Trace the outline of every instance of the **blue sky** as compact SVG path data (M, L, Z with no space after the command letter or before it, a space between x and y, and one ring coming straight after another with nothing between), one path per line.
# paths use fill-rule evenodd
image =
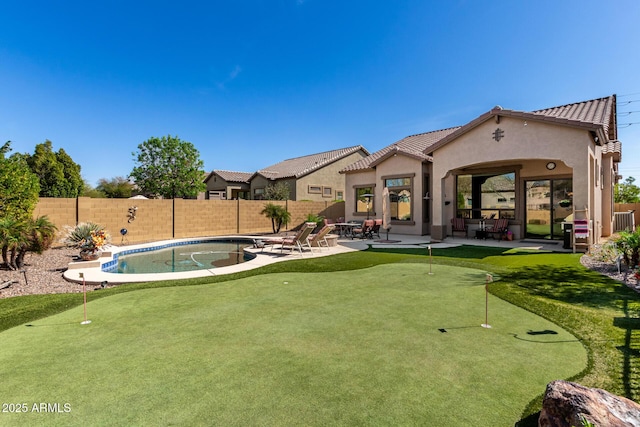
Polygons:
M251 172L289 158L360 144L372 153L408 135L462 125L495 106L528 111L618 94L619 138L623 144L622 176L640 178L640 3L636 0L595 1L589 0L396 1L352 0L141 1L63 2L23 0L3 4L0 22L0 143L11 139L13 151L33 153L35 145L51 139L55 151L62 148L82 167L82 176L93 186L101 178L128 176L134 166L133 155L140 143L153 136L173 135L196 145L207 171L218 169Z

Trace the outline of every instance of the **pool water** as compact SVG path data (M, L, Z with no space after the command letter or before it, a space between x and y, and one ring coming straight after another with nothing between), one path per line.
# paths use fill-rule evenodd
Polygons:
M179 272L208 269L213 269L238 264L254 258L253 254L245 254L244 248L253 245L250 241L215 241L192 243L140 252L119 254L116 264L107 271L114 273L133 274Z

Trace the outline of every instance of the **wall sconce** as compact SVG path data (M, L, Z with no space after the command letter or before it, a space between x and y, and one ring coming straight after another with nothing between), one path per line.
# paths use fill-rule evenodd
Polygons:
M424 200L428 200L430 199L429 192L426 192L424 197L423 198Z

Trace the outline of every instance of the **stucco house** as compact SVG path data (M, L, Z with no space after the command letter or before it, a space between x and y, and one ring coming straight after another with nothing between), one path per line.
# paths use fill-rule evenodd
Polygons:
M267 186L285 182L290 188L290 200L298 201L303 200L320 201L345 200L345 176L339 172L349 165L369 155L368 151L360 145L353 146L290 159L285 160L255 172L249 179L251 199L259 200L263 198L264 191Z
M221 170L214 170L203 180L207 186L206 199L210 199L223 200L228 199L232 200L239 199L250 199L250 183L249 181L253 174L249 172L240 172Z
M451 235L452 217L464 218L470 238L474 236L474 230L496 218L508 218L508 229L514 239L541 239L562 240L566 229L575 220L588 219L589 243L597 243L601 237L612 234L614 217L613 188L618 179L618 164L621 160L621 143L617 140L616 95L529 112L505 109L497 106L464 125L406 137L346 167L341 171L346 177L345 213L348 219L361 219L367 215L382 217L382 189L388 186L391 196L391 225L394 233L420 235L430 234L434 241L442 240ZM364 194L373 194L368 213Z

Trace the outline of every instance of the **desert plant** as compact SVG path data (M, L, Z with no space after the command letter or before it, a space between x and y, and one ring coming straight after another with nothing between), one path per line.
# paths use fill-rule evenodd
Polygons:
M640 261L640 229L635 231L621 231L618 236L612 240L622 255L625 263L629 268L633 268L637 267Z
M74 227L68 226L64 226L65 233L62 239L62 243L70 247L81 247L83 243L91 239L93 233L104 231L104 227L98 224L91 222L81 222Z
M306 218L305 222L312 222L316 223L316 228L319 228L323 226L324 217L320 215L311 213L309 213Z

